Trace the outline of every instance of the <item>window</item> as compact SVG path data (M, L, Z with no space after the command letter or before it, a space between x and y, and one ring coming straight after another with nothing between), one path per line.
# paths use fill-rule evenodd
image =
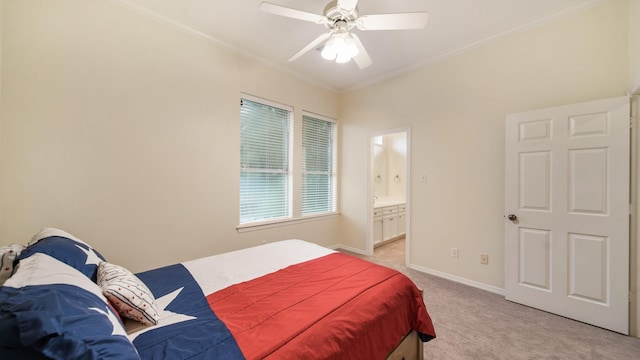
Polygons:
M253 229L286 221L299 220L309 221L311 217L337 213L337 125L334 120L304 111L301 118L294 118L293 107L242 94L240 116L240 217L238 229Z
M240 152L240 224L282 218L291 217L291 180L292 118L293 109L289 107L243 96L241 100Z
M302 175L301 208L302 215L307 215L336 212L336 186L337 126L334 122L316 115L305 113L302 118Z

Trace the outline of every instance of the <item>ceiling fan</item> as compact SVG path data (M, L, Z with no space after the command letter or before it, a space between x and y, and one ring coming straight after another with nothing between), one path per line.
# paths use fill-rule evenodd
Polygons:
M350 31L354 28L365 31L372 30L394 30L421 29L425 27L428 17L428 12L418 12L387 14L359 15L357 6L358 0L332 0L325 8L322 15L315 14L266 2L260 4L260 10L273 14L324 25L329 31L322 34L297 53L287 61L294 61L312 49L317 48L324 44L322 51L322 57L328 60L334 60L338 63L345 63L353 59L359 68L363 69L372 64L372 60L357 35Z

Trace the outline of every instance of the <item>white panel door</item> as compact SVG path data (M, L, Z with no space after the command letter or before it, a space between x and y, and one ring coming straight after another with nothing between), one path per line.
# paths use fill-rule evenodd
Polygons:
M628 335L629 227L630 106L628 96L525 112L506 116L505 178L506 191L505 240L505 281L506 299Z

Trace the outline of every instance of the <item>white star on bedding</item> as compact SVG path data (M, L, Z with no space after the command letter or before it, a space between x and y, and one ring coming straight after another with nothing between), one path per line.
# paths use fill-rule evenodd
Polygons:
M117 318L111 311L99 309L100 308L98 308L93 307L88 310L92 310L97 312L106 316L112 324L113 328L112 335L116 335L125 336L126 338L127 335L124 329L120 324L120 322Z
M85 253L87 254L87 259L85 265L97 265L101 262L104 260L100 259L92 248L89 248L88 250L81 246L77 245L74 245L77 247Z
M180 314L165 310L167 306L171 304L184 288L182 287L160 298L156 299L157 306L159 310L160 319L158 325L146 326L136 322L134 325L130 325L131 321L127 321L126 327L129 339L132 341L138 336L148 331L170 325L194 319L196 319L196 317L183 314Z

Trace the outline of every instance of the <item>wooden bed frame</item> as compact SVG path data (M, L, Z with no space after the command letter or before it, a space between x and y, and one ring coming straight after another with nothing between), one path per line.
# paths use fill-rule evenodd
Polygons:
M416 331L412 331L406 335L398 345L389 355L386 359L389 360L424 360L423 351L423 343L420 339Z
M416 331L412 331L407 334L390 354L387 358L387 360L424 360L423 343L420 339ZM424 299L423 289L419 288L420 293L422 298Z

